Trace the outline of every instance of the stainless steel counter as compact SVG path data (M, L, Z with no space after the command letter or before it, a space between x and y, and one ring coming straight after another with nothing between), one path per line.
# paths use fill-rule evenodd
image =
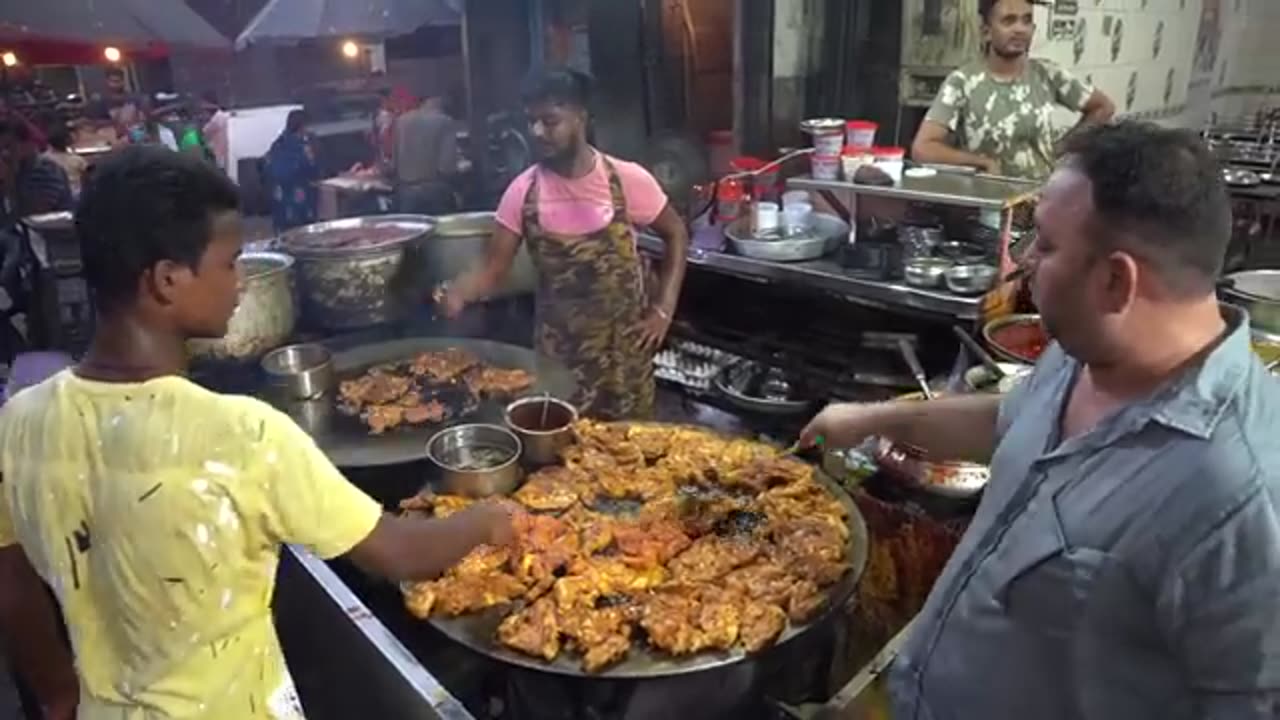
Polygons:
M861 195L920 202L931 202L950 206L995 209L1002 208L1005 202L1019 195L1035 190L1038 185L1035 181L975 174L940 172L933 176L925 178L904 177L899 185L891 186L862 185L843 181L816 180L809 177L790 178L787 182L789 188L817 191L852 192Z
M980 314L982 299L978 297L961 297L942 290L934 291L916 289L900 283L860 278L829 258L795 263L768 262L727 253L691 250L688 262L692 266L760 282L776 282L802 285L841 296L855 303L891 310L907 310L965 320L976 320ZM642 252L660 257L666 248L658 237L640 233L638 242Z
M310 720L342 720L353 717L392 717L410 720L474 720L474 716L415 657L326 564L304 549L290 546L282 554L280 572L273 606L277 631L306 712Z

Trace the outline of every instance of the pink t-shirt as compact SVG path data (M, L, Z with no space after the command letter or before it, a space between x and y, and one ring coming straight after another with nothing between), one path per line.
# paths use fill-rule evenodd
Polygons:
M496 212L496 221L516 234L522 234L522 209L528 191L536 174L538 182L539 201L538 205L539 221L545 231L558 235L579 236L596 232L607 226L613 215L613 210L607 170L601 159L604 155L597 152L593 169L581 178L569 179L535 165L522 173L506 188ZM653 175L638 164L608 157L621 180L630 222L639 228L651 224L668 204L668 198Z

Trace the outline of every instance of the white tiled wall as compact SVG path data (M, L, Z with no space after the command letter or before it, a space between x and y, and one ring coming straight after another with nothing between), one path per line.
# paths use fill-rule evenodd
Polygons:
M1119 114L1198 128L1214 112L1226 116L1256 111L1261 106L1280 104L1280 6L1280 0L1080 0L1073 22L1082 25L1072 36L1049 39L1057 16L1051 7L1037 8L1037 33L1033 54L1056 62L1092 82L1116 102ZM1195 67L1204 3L1217 4L1220 14L1216 56L1211 71ZM1064 126L1073 120L1066 112L1059 119Z

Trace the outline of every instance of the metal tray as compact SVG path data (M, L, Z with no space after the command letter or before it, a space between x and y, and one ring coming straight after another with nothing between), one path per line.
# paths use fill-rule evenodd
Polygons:
M450 338L409 338L359 347L333 355L334 367L339 380L358 375L371 366L410 359L416 353L457 348L473 353L483 362L499 367L522 369L536 374L536 383L525 395L547 393L554 397L568 399L575 393L577 385L572 373L563 364L538 355L531 349L485 340ZM371 435L359 421L336 413L327 428L314 428L315 441L338 467L373 467L418 461L426 457L426 443L433 434L448 425L464 421L503 424L503 410L509 400L482 400L473 412L454 417L444 423L402 428L377 436Z
M777 262L795 262L816 259L836 250L842 241L847 238L850 228L848 224L834 215L823 213L814 213L812 217L813 227L808 235L796 238L761 239L750 235L750 218L743 218L729 225L725 230L725 236L737 254L754 259Z
M813 400L792 398L781 400L746 395L738 390L742 385L743 375L767 372L760 364L752 361L743 361L725 367L717 373L713 381L713 388L736 407L745 411L771 415L788 416L806 413L812 409L815 404Z
M635 643L624 661L598 673L587 673L581 667L580 660L574 653L562 652L553 662L546 662L514 651L496 642L497 627L511 609L510 605L497 606L482 612L451 618L431 618L428 622L451 639L485 656L527 669L568 676L608 679L632 679L655 678L699 672L765 656L807 631L820 625L833 610L843 605L853 593L866 565L869 548L869 535L865 521L851 497L822 470L815 468L815 479L835 495L845 508L850 535L845 554L851 568L839 582L829 588L824 608L806 624L798 626L790 623L774 645L755 655L749 655L739 647L730 652L706 652L683 658L675 658Z

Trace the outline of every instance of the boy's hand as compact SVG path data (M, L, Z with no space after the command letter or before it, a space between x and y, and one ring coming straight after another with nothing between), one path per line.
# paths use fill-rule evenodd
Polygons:
M466 516L467 522L480 530L486 544L497 546L508 546L515 543L516 535L513 523L514 516L522 510L513 502L503 499L488 499L471 506L460 513Z

